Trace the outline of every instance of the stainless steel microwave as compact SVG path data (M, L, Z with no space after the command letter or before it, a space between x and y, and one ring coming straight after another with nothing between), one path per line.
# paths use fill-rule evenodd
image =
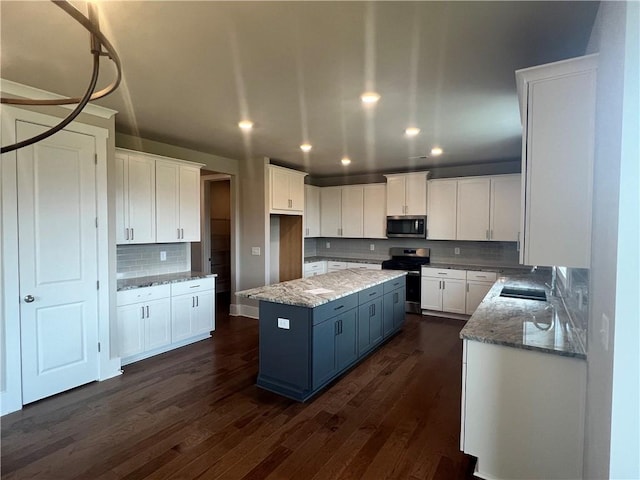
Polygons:
M389 238L426 238L427 226L427 216L388 216L387 221L386 236Z

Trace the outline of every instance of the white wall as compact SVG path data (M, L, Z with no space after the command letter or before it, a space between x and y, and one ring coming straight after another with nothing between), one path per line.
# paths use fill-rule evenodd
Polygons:
M617 398L623 391L613 376L615 346L616 358L620 355L628 357L623 361L628 368L635 369L635 393L637 398L637 356L638 342L637 329L638 305L633 309L620 310L626 287L617 283L630 281L622 272L638 260L637 232L635 248L630 250L625 244L633 237L627 237L628 232L618 232L626 221L625 204L620 208L619 195L634 189L633 184L620 189L621 167L628 168L622 149L623 132L627 126L623 124L623 114L625 53L625 29L629 4L624 2L601 2L588 49L588 52L600 52L599 63L596 113L596 138L594 172L593 219L589 326L588 331L588 356L587 405L585 431L584 478L599 479L610 478L610 449L614 444L625 450L611 454L612 459L622 454L638 460L637 433L639 424L632 425L636 436L635 451L631 442L623 446L612 440L612 395ZM620 414L628 423L638 418L637 399L633 412L621 404ZM610 319L607 342L601 333L603 314ZM635 335L634 346L626 349L619 339ZM638 298L637 267L634 298ZM612 478L638 478L637 472L633 477L618 476ZM634 353L636 359L635 368L628 363L634 360ZM633 135L637 144L637 129ZM637 193L637 173L635 187Z

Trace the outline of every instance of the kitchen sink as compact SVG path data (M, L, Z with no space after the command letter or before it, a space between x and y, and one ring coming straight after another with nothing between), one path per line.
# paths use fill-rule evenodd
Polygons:
M514 287L504 286L499 296L504 297L522 299L543 301L547 301L545 290L542 289Z

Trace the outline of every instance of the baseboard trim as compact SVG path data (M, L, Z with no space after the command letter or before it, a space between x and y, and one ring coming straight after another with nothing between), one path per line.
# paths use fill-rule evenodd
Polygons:
M229 316L242 316L251 318L255 319L259 319L259 307L252 306L240 304L231 304L230 309Z
M427 315L432 316L467 321L470 317L470 315L453 313L449 312L445 312L429 310L424 310L424 308L421 312L423 316Z

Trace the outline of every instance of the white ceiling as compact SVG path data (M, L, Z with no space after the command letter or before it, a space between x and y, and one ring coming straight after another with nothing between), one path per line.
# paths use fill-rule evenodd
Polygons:
M118 110L115 127L121 132L241 160L265 155L318 176L392 171L519 158L521 132L514 76L514 70L584 54L599 3L595 2L225 2L107 1L99 3L101 27L117 48L123 64L124 82L114 94L96 103ZM1 73L4 78L65 95L81 96L89 80L91 64L87 32L51 2L1 2L0 7L1 25ZM371 88L382 96L373 110L364 108L358 96ZM236 125L244 117L256 122L253 132L245 138ZM435 144L446 151L440 158L408 159L425 153ZM105 58L100 87L111 81L113 68ZM421 127L421 133L411 140L403 135L409 125ZM310 154L303 154L298 146L306 140L314 146ZM349 168L339 164L343 154L353 159ZM84 12L85 2L73 2Z

